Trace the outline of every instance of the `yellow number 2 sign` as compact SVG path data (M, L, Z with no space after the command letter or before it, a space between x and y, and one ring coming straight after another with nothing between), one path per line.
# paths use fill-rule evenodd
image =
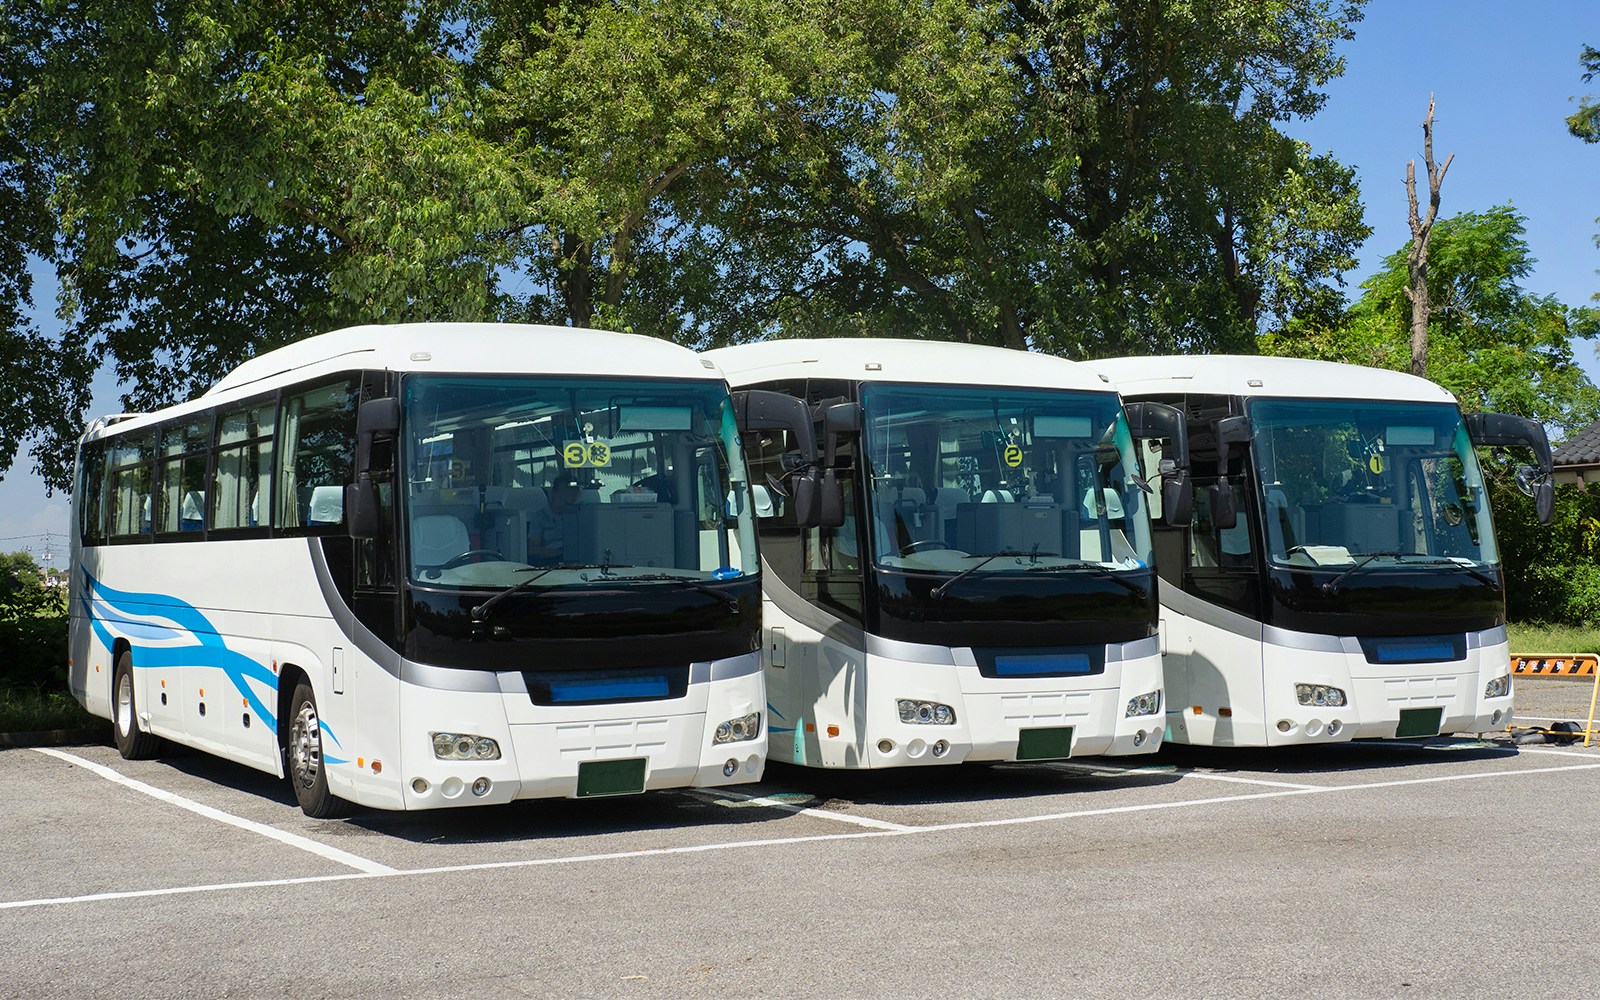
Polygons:
M1005 448L1004 455L1004 459L1008 467L1016 468L1021 465L1023 460L1023 450L1020 446L1014 445L1010 445Z

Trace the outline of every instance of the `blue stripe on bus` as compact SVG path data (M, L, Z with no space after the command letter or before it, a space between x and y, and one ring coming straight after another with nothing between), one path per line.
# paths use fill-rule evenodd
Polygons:
M1091 673L1093 666L1088 655L1079 653L1067 654L1037 655L997 655L994 659L994 671L997 676L1053 676Z
M113 648L116 637L130 639L134 668L213 667L221 670L255 712L273 732L277 731L277 717L262 701L249 681L255 681L277 693L278 677L266 666L228 647L212 624L198 609L169 595L118 591L97 580L84 568L83 605L93 631L108 651ZM131 640L166 641L193 638L195 645L138 645ZM163 619L172 626L160 624Z
M669 697L670 691L668 679L663 676L646 676L634 678L616 678L573 680L552 680L548 686L551 703L565 703L631 700Z

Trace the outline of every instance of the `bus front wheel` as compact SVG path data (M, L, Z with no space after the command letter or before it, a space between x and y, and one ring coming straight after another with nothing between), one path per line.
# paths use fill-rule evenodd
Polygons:
M322 747L321 726L314 694L309 684L303 681L296 685L291 702L291 726L286 753L287 772L297 800L304 813L313 818L333 818L348 815L354 806L329 791Z
M113 676L113 716L115 744L121 756L129 760L144 760L154 758L160 750L160 739L141 728L134 689L133 670L130 651L124 649L117 659Z

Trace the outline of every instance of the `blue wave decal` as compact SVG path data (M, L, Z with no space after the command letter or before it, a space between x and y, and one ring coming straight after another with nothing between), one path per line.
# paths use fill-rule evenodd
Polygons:
M198 609L174 597L160 594L118 591L101 583L83 569L82 606L96 636L109 651L118 637L145 642L133 646L132 662L135 668L206 666L219 668L273 733L277 731L277 719L249 682L256 681L276 694L279 678L266 666L227 647L217 630ZM173 645L149 645L153 642L175 643L183 640L193 640Z
M769 733L774 732L795 732L795 727L781 727L772 725L769 719L768 728ZM774 718L781 720L785 718L768 702L766 706L768 712Z
M327 723L319 716L318 721L320 730L330 738L336 746L342 749L342 743ZM345 764L349 763L348 759L336 757L329 754L327 746L323 744L322 751L322 760L327 764Z

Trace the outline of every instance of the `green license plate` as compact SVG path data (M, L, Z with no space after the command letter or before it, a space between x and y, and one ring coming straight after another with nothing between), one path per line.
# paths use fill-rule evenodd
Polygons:
M1396 738L1430 737L1439 735L1442 719L1442 707L1435 708L1401 709Z
M1039 760L1060 759L1069 758L1073 731L1072 727L1020 730L1016 760Z
M640 793L644 791L647 762L645 758L580 762L578 772L577 797L605 796Z

